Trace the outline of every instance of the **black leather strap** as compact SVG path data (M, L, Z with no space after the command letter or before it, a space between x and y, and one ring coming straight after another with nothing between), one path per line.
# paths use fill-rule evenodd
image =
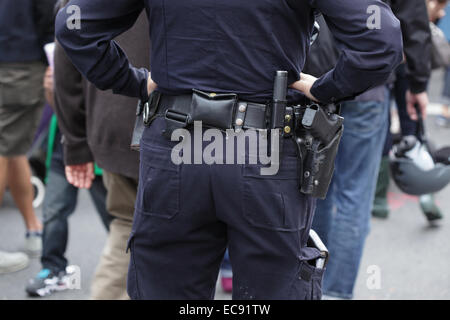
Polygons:
M261 104L244 101L238 101L236 106L233 123L229 126L237 130L242 129L263 129L267 128L267 118L266 114L267 108L266 104ZM187 116L192 114L191 106L192 104L192 95L190 94L173 96L161 94L157 110L158 116L166 117L168 115L176 115L179 121L182 114ZM185 119L189 122L196 119Z

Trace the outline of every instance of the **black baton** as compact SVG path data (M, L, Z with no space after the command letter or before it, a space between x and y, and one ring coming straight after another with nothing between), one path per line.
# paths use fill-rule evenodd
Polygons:
M288 71L277 71L274 83L274 88L272 106L271 125L271 129L280 129L284 127L286 110L287 102L287 93L288 75Z

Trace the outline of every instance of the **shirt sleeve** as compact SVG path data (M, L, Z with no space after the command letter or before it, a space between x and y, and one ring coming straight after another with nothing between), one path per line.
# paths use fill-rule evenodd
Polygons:
M406 58L410 90L414 93L418 93L426 91L428 82L431 74L431 55L432 49L431 33L427 11L426 2L422 0L393 0L391 3L392 10L400 21L403 35L404 47L404 51Z
M402 60L402 40L400 24L388 6L379 0L309 0L311 7L322 13L335 39L340 52L340 56L335 67L316 81L311 90L312 94L323 103L337 102L344 99L351 98L369 89L382 84L388 79L392 71Z
M88 144L86 132L86 123L85 96L83 79L81 75L75 68L58 43L56 43L54 60L55 66L54 71L55 103L55 112L58 118L58 125L64 137L64 161L66 165L75 165L82 164L94 161L93 156Z
M95 0L72 0L63 8L59 12L56 18L56 37L72 62L83 75L101 90L112 89L114 93L143 99L148 99L147 86L148 72L145 68L137 69L130 64L125 53L113 39L120 34L131 28L144 8L144 2L140 0Z

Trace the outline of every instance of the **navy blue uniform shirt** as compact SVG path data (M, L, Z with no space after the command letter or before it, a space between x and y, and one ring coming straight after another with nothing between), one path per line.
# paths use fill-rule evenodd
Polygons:
M102 89L113 89L115 93L146 99L147 95L146 87L148 70L131 67L126 56L112 39L132 26L142 10L146 10L150 22L151 56L151 75L161 92L168 94L180 94L190 92L193 88L211 92L229 92L238 93L242 99L259 102L269 100L272 95L274 75L277 70L288 70L290 84L299 79L308 52L315 15L319 12L323 14L342 52L336 67L317 81L312 88L312 94L322 102L328 102L352 96L384 82L402 59L402 40L399 22L387 5L378 0L151 0L71 0L67 6L78 6L81 14L80 30L67 27L67 21L73 12L63 8L57 16L56 27L57 37L76 67L92 82ZM371 29L367 26L372 13L368 8L374 4L378 9L380 29ZM289 101L296 100L295 93L290 89Z

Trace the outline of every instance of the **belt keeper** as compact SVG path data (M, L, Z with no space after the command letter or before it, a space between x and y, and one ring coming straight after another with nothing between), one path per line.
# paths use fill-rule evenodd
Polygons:
M286 107L286 111L284 121L283 136L287 138L292 137L295 129L295 124L294 119L295 121L294 112L294 111L292 107Z
M236 113L236 118L234 126L236 132L240 132L242 129L244 125L247 112L248 108L248 104L244 102L240 102L239 101L238 106Z

